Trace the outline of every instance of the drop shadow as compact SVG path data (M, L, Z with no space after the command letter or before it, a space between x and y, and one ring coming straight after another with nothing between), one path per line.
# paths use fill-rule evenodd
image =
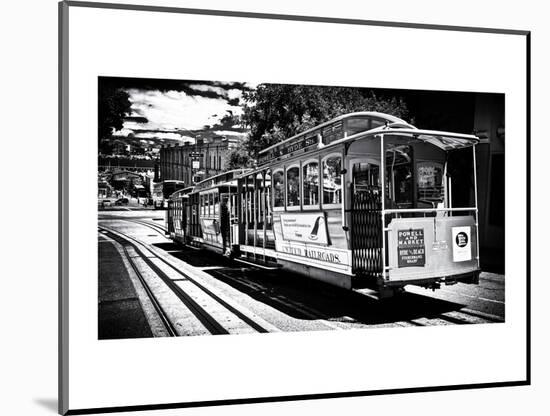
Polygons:
M36 398L35 397L34 402L39 405L51 412L55 414L57 414L58 410L58 400L55 398Z

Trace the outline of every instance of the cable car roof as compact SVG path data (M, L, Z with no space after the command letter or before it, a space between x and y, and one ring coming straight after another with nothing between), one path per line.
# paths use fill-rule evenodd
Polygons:
M190 186L176 191L169 195L169 199L180 197L185 197L189 196L187 194L191 193L193 191L194 187L195 186Z
M282 141L274 144L260 151L259 154L263 154L277 147L282 146L287 143L294 140L299 137L305 136L314 131L327 126L331 124L342 120L359 116L364 116L383 119L389 123L395 123L409 127L414 128L413 126L407 123L403 120L397 117L388 114L377 112L371 112L365 111L363 112L357 112L344 114L322 123Z
M197 192L204 191L209 189L223 186L227 186L236 185L236 178L247 172L251 171L251 169L235 169L213 176L207 178L197 183L191 193Z
M427 130L412 128L394 128L390 125L389 127L381 127L365 132L359 133L355 135L335 141L331 145L344 142L357 140L367 136L388 135L403 136L425 142L433 145L445 151L454 150L473 146L479 142L479 138L474 135L441 131L433 130Z

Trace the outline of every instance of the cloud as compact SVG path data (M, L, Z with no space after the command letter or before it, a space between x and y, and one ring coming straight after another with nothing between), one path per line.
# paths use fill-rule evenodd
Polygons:
M176 133L166 132L162 132L136 132L134 137L140 139L153 139L157 138L162 139L177 140L183 142L194 142L194 138Z
M241 106L231 105L225 98L210 98L202 96L191 96L185 92L172 90L164 92L158 90L150 91L135 89L128 90L132 107L132 112L138 114L147 119L148 123L142 123L139 127L145 129L168 130L182 129L191 130L201 129L204 125L215 125L228 110L232 111L236 116L242 114ZM130 120L124 123L125 128L138 127ZM237 93L232 92L233 97Z
M215 130L213 133L220 136L243 136L244 132L225 130Z
M133 130L125 127L124 126L121 130L115 131L111 134L114 136L119 137L128 137L129 135L134 133Z
M227 95L229 99L234 99L238 98L239 99L242 97L243 93L243 91L238 89L231 89L227 91Z
M234 121L226 119L221 123L222 118L228 115L240 116L243 112L241 107L243 92L255 88L256 84L236 82L201 81L104 77L99 77L100 87L122 88L128 92L131 105L130 115L124 119L123 129L115 133L118 138L131 137L147 140L157 138L184 141L194 141L194 137L202 134L204 138L210 134L230 135L243 130L241 126L233 126Z
M226 97L227 95L227 91L223 88L219 86L216 86L204 84L191 84L190 83L189 88L195 91L204 92L210 92L214 93L214 96L221 97Z

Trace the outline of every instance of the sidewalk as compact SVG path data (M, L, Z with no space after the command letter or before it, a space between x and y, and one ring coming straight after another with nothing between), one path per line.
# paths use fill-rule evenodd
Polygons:
M99 266L98 275L98 339L140 338L153 336L143 311L135 289L120 255L112 243L100 235L98 242Z
M481 272L480 275L480 280L485 280L504 284L505 276L504 274L499 274L487 272Z

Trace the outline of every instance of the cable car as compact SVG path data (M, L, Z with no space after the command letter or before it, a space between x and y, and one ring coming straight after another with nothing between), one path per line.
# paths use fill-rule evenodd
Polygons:
M375 112L360 112L343 115L260 151L258 168L238 174L223 190L231 200L231 249L239 258L262 264L274 262L297 273L344 288L374 293L379 297L389 297L410 284L436 289L443 283L452 284L457 282L478 283L479 269L478 221L475 147L479 140L475 135L419 129L393 116ZM222 191L203 192L198 201L203 243L212 247L221 247L215 226Z

